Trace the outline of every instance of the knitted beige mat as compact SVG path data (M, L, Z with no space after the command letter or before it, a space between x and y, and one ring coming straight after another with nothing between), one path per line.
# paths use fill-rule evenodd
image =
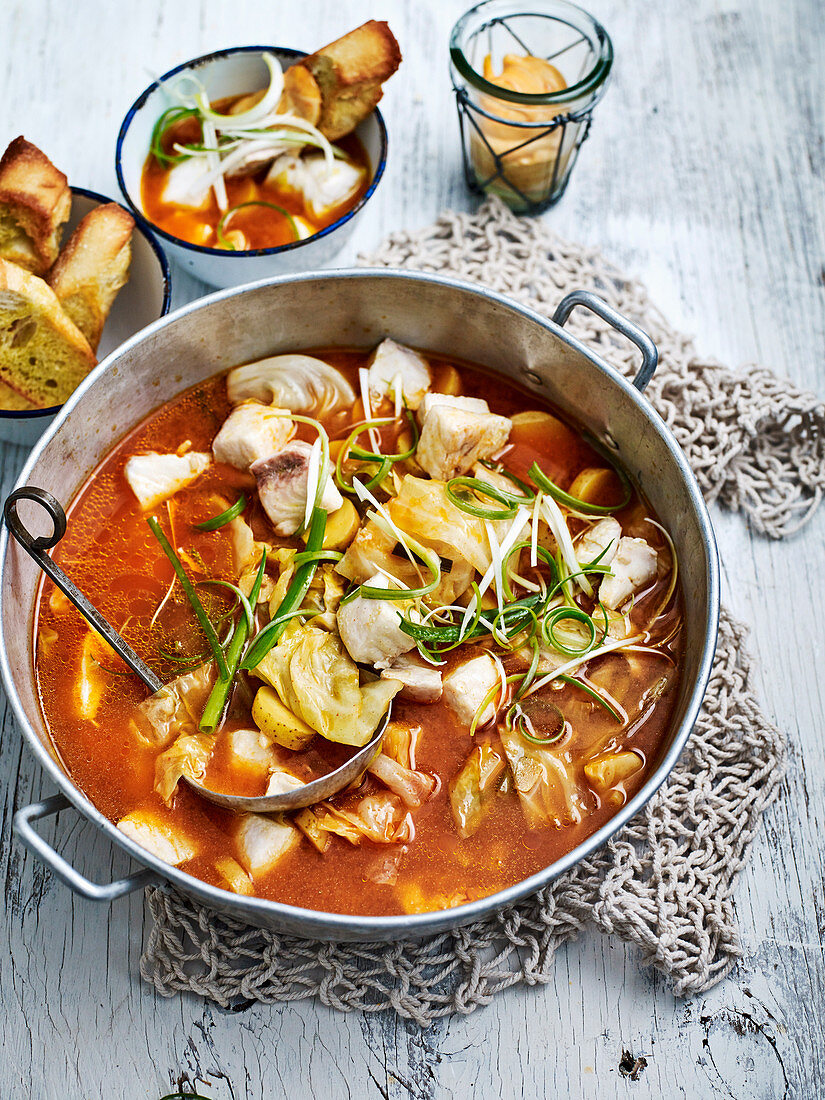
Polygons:
M162 887L147 891L153 924L141 963L141 975L165 996L188 990L227 1006L318 997L324 1004L345 1011L390 1009L423 1025L454 1012L469 1013L515 983L538 984L551 980L555 949L589 923L639 947L643 960L665 973L676 996L702 992L726 975L740 953L732 901L734 882L765 809L778 790L785 753L784 739L762 713L752 691L743 629L723 610L717 653L704 705L689 744L665 785L637 818L600 851L532 897L481 922L420 941L391 944L327 944L252 928ZM825 491L825 405L758 367L741 374L697 358L689 340L673 331L649 303L645 289L616 270L597 253L559 240L538 220L517 219L496 201L487 201L475 215L446 214L422 233L393 235L368 263L444 272L480 281L550 315L565 292L591 288L652 334L660 349L660 366L646 393L683 445L707 497L743 511L761 532L780 539L809 519ZM591 314L577 309L567 324L572 331L626 373L633 374L637 352Z

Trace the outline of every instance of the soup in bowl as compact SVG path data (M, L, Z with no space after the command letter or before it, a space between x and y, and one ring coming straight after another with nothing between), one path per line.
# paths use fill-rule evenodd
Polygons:
M85 446L95 470L84 484L59 487L60 424L23 475L71 501L67 533L54 556L167 685L154 698L50 586L15 585L15 599L32 598L35 682L16 700L72 799L140 859L189 891L255 919L313 933L367 937L428 929L473 917L536 887L602 841L647 799L672 765L698 707L708 668L715 611L715 563L702 529L702 505L676 448L638 393L549 323L494 295L431 277L362 272L264 285L194 305L125 350L140 362L116 447ZM291 814L227 813L204 800L183 781L187 776L214 790L253 796L293 788L334 767L368 741L391 705L392 713L380 751L359 783L332 798ZM340 340L314 346L297 326L288 337L277 326L298 300ZM151 391L172 337L184 367L161 406ZM474 332L457 342L453 316L474 308ZM218 339L214 353L198 357L207 320ZM8 562L3 592L6 647L10 638ZM251 323L241 338L226 339L239 314ZM576 403L590 405L586 429ZM4 655L7 677L20 659ZM97 400L89 380L87 413Z

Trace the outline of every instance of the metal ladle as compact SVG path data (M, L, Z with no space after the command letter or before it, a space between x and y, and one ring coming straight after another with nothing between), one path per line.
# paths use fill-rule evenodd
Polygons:
M65 534L67 522L64 510L52 493L34 486L25 486L9 495L4 506L4 520L11 534L90 624L96 630L154 694L165 687L160 680L45 551L54 547ZM360 778L379 751L391 713L391 703L371 740L342 765L328 774L287 792L261 796L241 796L210 790L186 775L181 778L206 800L229 810L255 812L285 812L306 807L329 798ZM34 537L19 518L17 507L20 500L28 500L43 506L53 522L53 534Z

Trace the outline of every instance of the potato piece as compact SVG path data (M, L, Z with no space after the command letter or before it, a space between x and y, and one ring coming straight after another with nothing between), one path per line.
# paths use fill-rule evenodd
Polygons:
M620 751L589 761L584 767L585 775L594 788L600 791L606 791L629 778L643 767L643 761L638 753L631 751Z
M458 371L453 365L443 365L436 368L433 373L432 392L453 396L462 396L462 382Z
M216 861L215 866L221 880L221 885L232 892L243 895L250 895L255 891L252 881L242 866L233 857L222 857Z
M358 530L360 519L357 511L351 500L345 498L343 504L327 517L322 545L322 549L342 550L347 547L354 538ZM308 534L304 532L301 537L305 542Z
M609 506L621 500L622 488L619 479L613 470L606 468L587 467L578 474L568 489L569 494L578 499L590 503Z
M252 709L252 718L264 734L283 747L295 751L304 748L315 735L314 730L284 706L274 689L264 685L257 692Z
M312 808L305 808L296 813L293 818L294 823L303 833L321 854L325 853L331 844L332 836L330 832L322 827L318 818Z

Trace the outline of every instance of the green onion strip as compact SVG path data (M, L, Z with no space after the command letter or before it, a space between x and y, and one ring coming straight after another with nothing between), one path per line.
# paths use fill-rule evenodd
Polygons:
M293 241L301 240L299 230L294 218L285 208L271 202L260 200L254 200L241 203L227 209L218 222L216 228L217 241L220 246L231 251L238 251L233 243L225 237L224 232L228 225L229 219L240 210L251 207L265 207L276 211L285 218L293 235Z
M504 520L513 518L517 514L518 505L509 494L477 478L465 476L451 478L445 485L446 496L455 507L475 517L487 520ZM502 505L502 508L492 508L484 506L478 502L478 497L486 497Z
M193 525L196 529L204 531L214 531L226 525L242 514L248 501L242 493L238 500L230 507L223 512L202 522Z
M633 491L630 481L619 467L610 466L622 485L624 493L622 501L614 505L606 506L593 504L575 497L561 489L542 471L537 462L534 462L528 474L541 491L551 496L558 503L586 515L610 515L622 509L629 503Z
M317 569L318 560L312 556L297 567L281 603L268 624L262 628L251 642L240 666L243 670L253 670L279 640L288 623L299 610ZM325 510L316 507L313 512L307 538L307 553L313 555L321 549L325 531L327 514Z
M227 672L214 685L208 699L199 724L199 729L206 733L214 732L221 720L228 702L234 679L238 669L241 656L253 624L245 615L238 622L228 647L226 655ZM254 608L257 603L263 580L266 561L266 551L264 550L247 604L248 608Z
M380 486L387 474L395 463L407 460L415 453L419 437L418 429L414 418L409 410L405 411L412 433L412 445L406 451L384 455L376 451L369 451L357 446L355 441L364 433L394 423L394 418L388 417L371 419L363 422L350 432L340 450L337 458L335 478L338 488L347 493L355 493L354 478L348 483L344 477L343 466L348 459L378 466L377 472L365 483L365 487L370 490Z
M218 579L209 579L198 583L196 587L212 585L226 588L236 596L245 615L249 629L251 630L253 626L253 609L248 598L239 587L230 582Z
M151 515L146 521L170 562L201 626L208 641L222 678L228 676L227 662L214 628L206 613L194 587L185 570L176 552L166 537L155 517Z
M150 142L150 153L163 168L180 163L190 158L188 153L169 154L165 152L163 146L163 139L170 128L184 118L200 116L200 112L195 108L188 108L181 106L172 106L162 113L154 125Z

